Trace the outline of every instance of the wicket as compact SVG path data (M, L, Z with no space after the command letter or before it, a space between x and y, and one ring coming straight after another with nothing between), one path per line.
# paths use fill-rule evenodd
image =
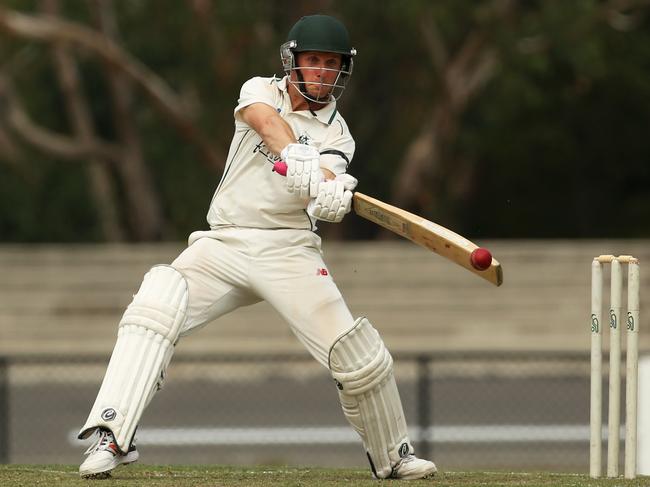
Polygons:
M590 448L590 477L599 478L602 473L601 461L602 457L602 333L601 324L603 279L602 270L603 264L611 264L611 291L609 317L610 327L609 352L609 383L607 476L611 478L618 477L619 473L620 416L621 348L620 328L622 308L623 280L621 265L628 264L627 290L628 294L627 314L626 377L625 456L625 478L631 479L636 478L638 347L639 305L639 261L631 256L602 255L594 258L592 266L591 313L590 327L591 331L591 375Z

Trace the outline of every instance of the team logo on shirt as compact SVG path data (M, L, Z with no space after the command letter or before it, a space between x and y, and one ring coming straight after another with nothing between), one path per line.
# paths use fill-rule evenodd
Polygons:
M260 139L259 143L254 146L253 150L253 154L261 154L269 163L274 163L281 160L280 156L274 154L269 151L265 143ZM301 144L309 145L311 139L309 135L305 133L299 136L297 142Z
M270 152L264 142L260 140L260 142L254 146L253 154L259 153L269 162L274 163L280 160L280 156L274 154Z
M305 132L298 137L298 141L297 142L301 144L309 145L311 138L306 132Z

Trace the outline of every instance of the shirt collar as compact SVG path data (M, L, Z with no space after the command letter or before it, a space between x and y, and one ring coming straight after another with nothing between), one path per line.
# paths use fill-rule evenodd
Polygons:
M330 125L335 117L336 111L336 101L334 100L329 103L319 110L315 111L307 110L295 112L298 113L306 113L316 117L320 122L326 125ZM288 93L288 76L284 76L282 79L277 82L278 88L283 91Z

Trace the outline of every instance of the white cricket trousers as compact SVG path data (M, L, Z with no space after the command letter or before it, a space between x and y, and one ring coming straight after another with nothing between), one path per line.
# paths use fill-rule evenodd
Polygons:
M213 320L238 308L265 300L285 319L294 333L318 362L327 367L329 350L337 338L353 327L354 320L322 258L320 237L313 232L305 230L281 229L272 230L230 227L206 232L197 232L190 237L190 245L171 263L187 280L189 293L186 322L180 335L186 335Z

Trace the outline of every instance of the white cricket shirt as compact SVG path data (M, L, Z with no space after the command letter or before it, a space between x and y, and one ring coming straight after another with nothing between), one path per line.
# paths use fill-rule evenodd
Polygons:
M305 210L310 199L303 199L287 191L285 178L272 171L273 165L280 157L270 152L258 134L240 118L239 110L254 103L261 102L273 107L291 127L298 142L308 144L317 148L321 154L321 166L336 174L344 173L354 154L355 145L346 123L338 112L334 101L317 111L293 111L287 88L287 78L254 77L243 84L237 106L234 111L235 121L235 131L222 178L214 194L207 217L211 229L230 226L271 229L278 228L315 229L314 223Z

